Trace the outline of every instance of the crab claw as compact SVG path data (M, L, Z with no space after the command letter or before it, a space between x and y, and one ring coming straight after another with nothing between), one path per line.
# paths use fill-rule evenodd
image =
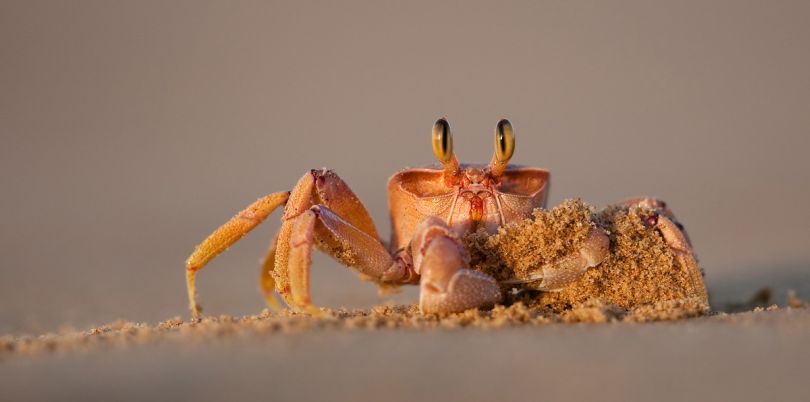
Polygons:
M438 313L442 314L459 312L473 308L491 307L502 299L499 285L495 279L485 274L468 269L469 256L444 222L436 218L428 218L418 226L411 247L416 272L420 274L420 310L424 313Z

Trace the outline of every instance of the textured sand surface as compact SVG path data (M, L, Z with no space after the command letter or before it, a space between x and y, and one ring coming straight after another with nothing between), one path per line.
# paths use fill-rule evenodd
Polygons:
M669 400L768 400L777 394L782 401L806 401L806 384L800 380L810 369L810 309L773 307L749 312L654 323L562 324L499 313L503 320L456 317L445 320L415 319L406 310L346 313L342 318L320 319L268 316L208 319L192 325L175 319L153 326L121 322L77 333L68 333L25 342L41 344L37 347L0 354L0 400L78 399L105 400L183 399L204 401L243 398L278 400L445 400L460 399L474 401L533 398L564 400L587 398L606 400L644 399Z
M516 296L530 306L538 305L561 311L595 298L604 303L626 309L665 302L679 301L692 305L694 311L709 310L709 304L702 271L691 253L677 254L654 223L658 221L658 213L646 207L619 205L612 205L597 213L595 208L580 200L567 200L548 210L536 209L529 218L501 227L496 234L489 235L482 229L465 237L465 243L470 251L472 268L488 273L503 283L515 278L526 279L546 265L560 266L560 260L579 252L589 231L597 227L610 238L605 256L596 267L585 271L580 264L568 265L562 272L571 277L564 287L555 291ZM533 289L534 280L521 284L502 285L508 296L514 290Z
M664 305L628 312L592 300L559 314L527 307L522 304L515 304L508 307L499 306L489 311L469 310L465 312L446 316L425 315L420 313L417 306L383 306L368 310L321 310L322 318L286 311L274 314L266 310L260 315L237 318L229 316L211 317L185 322L179 318L162 322L154 326L122 320L83 331L64 330L59 333L36 336L6 337L0 338L0 358L18 355L32 355L92 350L99 347L145 344L170 340L193 343L210 338L268 333L293 334L309 331L329 329L396 329L471 328L493 329L521 325L536 326L558 323L644 322L649 321L675 320L703 315L703 305L689 303Z

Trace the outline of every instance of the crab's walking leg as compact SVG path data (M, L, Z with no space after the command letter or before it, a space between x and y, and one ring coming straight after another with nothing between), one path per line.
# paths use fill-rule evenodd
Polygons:
M646 225L651 227L653 226L657 227L667 243L676 253L687 254L692 254L692 247L688 235L682 225L676 220L673 212L668 208L667 203L656 198L648 197L626 199L620 204L630 207L640 207L650 209L654 214L649 216Z
M201 270L207 263L238 240L263 221L278 207L285 204L290 194L289 192L277 192L261 198L236 215L216 230L198 246L188 259L186 263L186 276L189 304L193 318L199 317L200 308L196 300L196 293L195 280L197 271Z
M317 217L316 213L311 210L307 210L296 218L292 227L288 265L288 278L290 286L290 297L291 301L287 301L292 307L296 307L314 314L315 309L311 307L310 286L310 273L312 249L314 239L315 221Z
M272 274L274 269L276 249L277 246L278 232L272 238L267 254L262 262L259 281L259 285L268 307L274 311L278 311L282 309L281 305L274 296L275 284L275 280Z
M572 283L578 279L590 268L597 266L608 256L610 243L608 235L601 228L592 227L587 235L580 249L551 263L543 265L538 271L540 283L533 286L535 289L547 291L559 291Z
M460 312L471 308L488 307L500 301L502 297L497 281L488 275L468 269L469 257L461 244L451 232L446 223L434 216L426 219L417 226L411 245L411 253L415 270L420 276L420 311L427 313L449 313Z
M311 304L309 280L312 248L316 246L345 265L354 268L362 274L377 282L398 283L407 283L415 274L399 259L392 257L380 241L372 220L363 206L347 185L334 172L326 170L313 170L303 176L292 192L278 237L273 275L276 283L276 288L289 305L310 312L315 312Z
M310 273L312 249L314 245L343 264L353 268L358 272L376 282L407 283L412 274L404 264L392 257L379 240L370 236L343 219L325 205L315 205L296 218L292 228L288 261L288 276L290 291L288 303L292 306L311 313L317 311L312 307L310 293Z
M572 253L532 270L533 272L527 278L507 281L503 284L524 284L528 287L538 290L547 291L559 291L578 279L590 268L598 266L609 254L609 237L605 231L597 227L592 227L588 233L580 248Z
M643 197L624 200L622 204L629 207L641 207L649 209L651 213L644 221L645 226L657 229L666 243L672 251L676 261L688 274L691 287L690 292L692 296L698 298L708 306L708 295L701 271L694 256L690 240L683 226L676 220L674 215L665 202L655 198Z

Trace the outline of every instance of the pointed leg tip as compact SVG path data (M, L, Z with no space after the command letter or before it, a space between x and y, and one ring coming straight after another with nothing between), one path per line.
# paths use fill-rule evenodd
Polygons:
M281 304L276 299L272 294L268 295L265 295L265 302L267 307L271 312L276 313L277 313L283 310L283 308Z
M192 305L190 308L190 312L191 320L197 322L201 320L202 318L202 310L201 306L197 305Z
M329 316L329 314L325 311L317 307L310 305L307 306L302 308L302 311L314 318L324 318Z

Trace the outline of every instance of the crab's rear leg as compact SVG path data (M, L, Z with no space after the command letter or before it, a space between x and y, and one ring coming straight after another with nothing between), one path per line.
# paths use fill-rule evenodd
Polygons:
M469 269L469 257L462 245L452 233L445 222L435 217L431 217L424 220L415 230L415 235L411 242L411 251L415 271L421 275L420 284L420 311L427 313L449 313L460 312L471 308L490 307L502 299L499 285L495 279L485 274Z
M193 317L198 317L201 310L196 299L196 288L195 283L196 273L215 257L233 244L263 221L277 208L285 204L290 194L289 192L277 192L261 198L240 212L216 230L200 244L196 248L186 262L186 276L189 305Z
M650 197L629 198L620 203L628 207L640 207L650 210L652 213L645 224L650 227L654 226L658 228L668 245L677 253L692 253L692 246L687 233L683 227L675 218L674 214L663 200Z
M643 222L646 227L656 229L660 234L672 252L676 261L682 270L687 273L690 289L688 289L689 297L696 298L708 306L708 295L701 271L693 252L691 243L685 229L676 219L673 213L664 201L649 197L626 199L621 204L630 207L640 207L649 211Z
M261 266L259 282L259 286L265 299L267 306L274 311L279 311L282 307L275 297L274 295L276 286L276 282L273 275L278 236L277 232L272 238L269 248Z

